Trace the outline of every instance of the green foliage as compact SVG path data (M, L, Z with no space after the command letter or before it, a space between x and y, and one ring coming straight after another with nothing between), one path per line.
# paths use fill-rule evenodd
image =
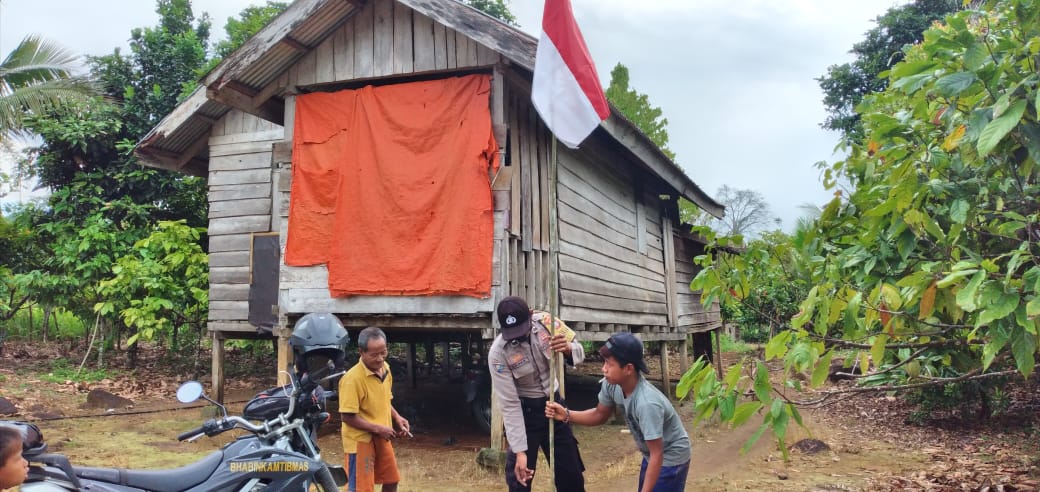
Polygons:
M515 17L509 9L507 0L460 0L462 3L481 11L507 24L515 26L518 25Z
M208 307L208 258L199 245L200 230L189 227L183 221L173 222L160 222L149 236L135 243L132 250L117 260L111 270L114 276L99 282L99 291L103 299L94 306L94 310L103 317L116 313L128 327L137 330L127 341L129 346L140 340L150 341L161 335L172 336L181 328L191 328L200 333L205 323Z
M798 304L809 291L807 258L813 256L809 250L817 244L806 238L803 232L799 232L793 237L778 231L764 234L759 238L744 245L742 236L723 236L705 227L694 229L707 239L709 253L696 259L699 264L711 266L701 271L691 284L691 290L699 291L712 300L719 300L724 318L740 326L741 338L746 341L763 342L772 332L786 327L788 321L799 309Z
M908 392L907 400L917 406L908 419L915 424L924 424L933 419L940 419L947 415L959 418L983 419L1000 415L1005 412L1009 404L1008 395L1000 388L1007 382L1005 378L994 378L989 380L955 383L937 387L925 387Z
M241 11L238 18L228 17L225 27L227 38L216 43L214 49L218 58L224 58L228 56L275 17L287 8L288 3L269 0L262 6L251 5Z
M38 305L24 307L15 313L13 317L6 324L8 337L17 337L25 339L39 337L44 316L43 308ZM88 327L82 320L72 313L61 309L57 309L51 312L51 318L48 322L51 328L48 335L52 339L76 339L85 335ZM30 311L32 323L30 325Z
M902 47L922 41L921 33L935 21L956 10L963 0L915 0L906 4L890 8L887 12L876 19L877 26L868 31L864 40L854 45L851 53L856 57L853 62L829 66L826 75L817 79L825 95L824 102L828 115L822 127L840 132L847 138L862 138L862 128L860 124L860 114L855 110L865 95L882 91L887 87L888 80L880 74L903 59Z
M611 72L611 83L605 91L606 98L628 119L634 124L671 159L675 160L675 154L668 147L669 138L667 130L668 119L663 117L663 111L658 107L652 106L647 95L639 93L630 87L630 78L628 68L619 62Z
M796 407L778 396L774 398L768 370L760 361L750 373L745 373L742 364L734 365L727 372L722 381L717 380L715 369L703 356L693 364L678 382L676 388L676 397L681 400L690 396L694 403L694 424L717 413L722 421L729 422L734 426L742 425L753 415L764 410L762 424L741 449L741 454L750 449L767 430L771 430L776 438L785 459L787 458L786 431L792 422L802 427L808 432ZM742 401L741 395L749 389L756 394L758 401Z
M53 383L63 384L67 381L80 382L96 382L114 377L118 374L113 371L100 368L93 369L87 368L80 370L76 367L72 367L67 359L62 358L52 361L49 373L39 375L41 380Z
M160 255L160 246L138 243L152 233L152 225L162 221L184 221L189 229L207 225L207 204L204 180L140 166L130 151L146 132L175 107L182 92L193 87L199 68L205 64L210 23L205 15L196 20L189 0L157 0L158 26L132 30L129 57L118 52L88 59L88 67L107 97L69 102L59 111L38 111L25 119L26 128L42 137L38 145L29 149L22 167L25 177L38 177L41 185L52 190L46 207L17 210L7 231L0 227L0 246L12 245L12 252L0 251L0 295L18 301L31 292L31 303L68 310L93 321L97 304L110 306L99 323L103 346L113 346L129 327L130 336L164 337L184 326L196 326L200 316L205 319L206 304L189 303L206 271L185 281L186 269L179 270ZM185 264L193 264L203 239L194 228L190 234L164 237L183 252ZM141 276L132 282L119 276L117 269L134 269ZM3 302L0 315L17 312L17 302ZM183 246L185 237L194 239L193 250Z
M208 15L204 14L196 22L190 0L157 0L157 12L160 17L159 25L151 28L136 28L131 31L130 46L132 57L128 60L115 60L120 57L118 51L107 57L91 59L96 71L107 68L110 62L120 66L129 65L130 72L122 87L113 86L113 80L102 77L113 91L113 95L121 96L126 116L126 124L130 134L139 137L143 136L178 104L180 96L190 93L194 88L198 69L205 64L210 26Z
M79 199L84 190L88 198L101 197L103 203L126 198L143 207L148 207L154 220L187 219L192 226L203 226L207 223L204 180L154 169L143 169L129 151L160 119L175 107L183 87L194 83L196 72L204 63L210 23L205 16L196 23L188 0L158 0L157 4L161 22L157 27L134 29L131 35L131 56L124 56L117 50L110 55L87 58L91 72L105 91L107 99L70 104L63 113L40 113L29 120L28 128L42 137L42 144L29 150L26 168L27 175L38 177L42 185L53 190L74 187L77 193L52 195L51 206L76 211L72 215L82 217L97 209Z
M0 137L5 139L10 136L26 136L25 119L28 115L62 111L67 103L82 100L96 93L96 88L86 80L72 74L77 57L67 50L37 35L28 35L7 56L0 65Z
M816 394L824 399L852 391L898 391L996 380L1013 375L1030 378L1036 366L1040 304L1040 206L1037 201L1040 146L1038 54L1040 50L1040 2L1029 0L988 0L982 10L958 12L925 32L921 43L905 51L905 59L890 70L887 90L867 97L860 106L865 137L862 143L850 143L848 157L825 168L826 184L847 183L849 188L826 206L817 220L798 238L808 289L786 331L779 332L767 345L765 358L784 361L784 386L798 391L800 384L786 377L794 371L811 372L813 385L819 384L835 350L853 350L855 363L866 370L858 388L825 390ZM708 302L744 288L741 275L730 275L711 260L712 252L698 261L705 268L694 281ZM756 387L756 399L771 409L772 396ZM733 386L726 384L711 393L724 396Z
M720 344L720 350L725 353L735 353L742 354L754 351L754 347L740 340L735 340L724 333L716 332L720 338L719 342Z
M48 260L49 273L59 276L66 285L66 293L71 296L84 295L86 302L92 303L100 300L100 293L96 291L98 282L108 277L114 261L128 252L133 244L145 234L149 218L147 207L143 207L126 198L100 204L97 197L89 201L80 196L80 202L89 204L97 209L82 219L74 216L64 218L62 214L76 212L57 206L54 211L60 219L40 225L40 230L52 240L49 248L53 256ZM74 190L64 188L54 193L60 198ZM68 202L55 201L61 206Z

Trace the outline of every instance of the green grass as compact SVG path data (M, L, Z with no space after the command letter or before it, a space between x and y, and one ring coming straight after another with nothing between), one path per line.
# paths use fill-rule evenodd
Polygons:
M38 305L20 310L8 323L8 336L16 336L22 338L39 338L43 319L43 310ZM50 337L60 339L80 338L86 334L88 328L87 324L72 313L62 309L54 309L52 313L50 324L51 330ZM30 308L32 313L30 325Z
M751 345L740 340L735 340L724 333L717 331L717 336L719 336L720 348L722 352L731 353L747 353L753 351L755 348Z
M93 369L85 368L81 371L77 371L77 367L72 367L66 359L57 359L51 363L51 369L49 373L40 375L40 378L45 381L60 384L66 381L83 382L95 382L114 377L117 372L105 369Z

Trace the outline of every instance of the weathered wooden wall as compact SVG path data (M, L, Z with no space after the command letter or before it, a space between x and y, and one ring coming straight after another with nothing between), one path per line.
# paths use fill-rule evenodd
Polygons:
M297 62L285 75L284 87L304 86L426 72L443 71L490 66L500 62L498 53L478 44L471 39L393 0L374 0L369 2L329 37Z
M678 322L684 331L692 333L711 330L721 326L720 308L717 302L706 308L700 301L701 291L691 291L690 284L701 268L693 263L693 258L704 253L703 245L692 240L676 234L674 240L676 251L676 285L678 297Z
M530 102L529 85L504 69L499 54L393 0L372 0L261 92L285 96L285 127L265 126L234 111L215 126L211 142L211 321L234 322L247 319L250 235L255 232L278 231L284 252L292 177L291 146L296 93L354 85L375 79L390 80L419 73L445 75L481 67L494 73L492 116L504 159L502 171L493 184L495 230L491 298L482 299L460 296L360 296L333 299L327 290L327 267L280 267L279 302L283 315L325 311L358 316L396 314L410 327L434 327L428 317L487 315L504 295L522 295L534 309L548 309L550 297L549 173L552 139ZM717 321L717 310L707 314L688 287L693 274L689 245L674 235L671 210L676 202L661 200L648 182L657 178L593 138L577 152L559 145L558 178L560 316L578 329L607 333L625 328L643 332L645 339L675 339ZM280 140L272 155L271 142ZM479 327L475 317L466 322Z
M283 138L281 127L236 110L230 112L214 125L209 140L209 170L208 179L209 221L210 306L208 327L212 331L250 331L255 329L247 325L250 276L250 252L253 233L272 231L272 143Z
M479 67L490 67L499 62L499 55L451 29L392 0L373 0L324 41L295 64L281 79L281 85L306 89L311 86L399 76L422 72L450 71ZM347 314L422 314L429 315L491 313L496 300L502 297L504 253L506 249L504 205L496 199L494 249L492 271L492 296L484 300L465 296L359 296L333 299L328 290L328 271L325 266L303 267L281 266L279 306L287 313L325 311ZM277 212L274 219L281 234L283 251L285 244L291 184L291 154L282 157L276 156L277 177L276 194ZM291 128L294 115L294 104L291 95L287 100L286 127ZM292 136L286 134L286 149Z
M704 312L688 287L692 276L692 258L674 238L678 226L675 200L662 200L654 190L660 186L648 172L589 138L577 152L558 144L559 281L560 317L579 330L586 330L586 339L603 339L616 330L640 331L646 340L680 340L687 332L704 326L718 315ZM510 133L506 152L514 170L510 176L508 216L509 249L508 256L508 293L526 297L532 307L544 309L548 306L551 269L549 250L549 178L552 138L529 102L529 86L510 77L506 90L506 119Z
M631 167L621 165L609 159L598 159L594 162L584 154L565 151L560 153L559 168L559 199L561 311L565 318L595 323L615 323L635 325L668 326L665 280L659 211L638 188L639 177Z
M513 168L508 185L509 192L508 201L505 205L509 211L509 222L505 225L510 235L508 258L510 287L509 294L524 297L533 309L549 309L549 287L551 268L549 261L550 240L549 227L549 181L550 137L530 103L529 95L512 91L505 87L505 113L504 120L508 125L510 137L499 145L507 145L505 151Z

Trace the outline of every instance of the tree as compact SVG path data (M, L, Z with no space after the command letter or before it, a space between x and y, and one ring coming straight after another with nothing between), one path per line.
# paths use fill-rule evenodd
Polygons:
M26 116L62 111L68 102L82 100L96 93L96 89L84 79L73 76L73 68L76 58L71 52L36 35L30 35L22 40L0 65L0 138L26 135L25 120Z
M824 93L824 102L828 115L821 127L838 131L846 138L857 138L863 135L856 108L866 95L885 90L888 79L878 76L903 59L903 47L922 41L921 33L935 21L958 9L963 0L915 0L907 4L891 8L884 14L876 18L877 26L866 32L864 40L855 44L850 52L856 57L853 62L829 66L826 75L816 79Z
M1036 364L1040 316L1040 210L1037 174L1040 161L1040 132L1036 51L1040 43L1040 4L1027 0L987 0L981 10L958 12L925 32L921 43L907 50L905 59L890 70L888 89L865 98L860 107L865 139L851 145L849 157L830 166L826 179L830 187L840 177L851 184L851 194L831 200L809 233L815 240L808 274L810 289L788 329L777 334L766 346L764 358L784 360L784 380L774 387L762 360L753 376L738 366L720 382L702 371L684 376L683 394L694 394L699 415L708 416L718 410L724 420L741 423L760 409L769 409L755 440L768 428L782 441L788 421L801 422L795 406L867 391L911 391L1033 375ZM811 400L797 395L801 384L788 376L796 372L809 373L812 387L821 384L839 350L847 352L846 362L862 369L856 387L822 390ZM726 295L730 288L710 263L717 250L699 259L705 268L693 282L704 290L705 302ZM754 400L735 404L742 388L753 388Z
M605 96L612 105L632 123L638 128L671 160L675 160L675 153L668 148L669 137L667 129L668 119L663 117L663 111L658 107L652 106L647 95L638 92L630 87L630 77L628 68L619 62L611 71L611 81L605 92ZM701 211L695 204L680 196L678 203L680 218L684 223L692 223L697 222L699 217L704 221L709 221L713 218Z
M80 103L63 113L39 115L28 120L29 128L42 137L42 144L29 150L28 174L38 177L41 185L54 190L75 186L82 193L102 198L101 203L128 197L133 203L148 207L154 220L176 220L184 218L194 227L206 226L207 218L204 180L167 171L140 167L130 150L139 139L176 106L183 89L194 84L197 70L204 65L209 26L206 15L196 22L189 0L157 0L159 26L134 29L131 34L131 56L124 56L117 50L108 55L88 58L91 71L115 106L99 99ZM63 208L71 212L80 211L60 219L83 218L92 213L90 200L81 205L69 204ZM51 195L75 201L83 197L80 193Z
M99 282L100 293L105 299L94 306L95 311L102 315L117 314L134 333L127 340L128 345L135 348L137 340L171 339L171 347L175 352L181 349L178 342L182 329L189 329L196 341L201 340L207 315L208 301L208 258L198 244L201 230L189 227L182 221L172 222L160 222L147 237L134 243L132 250L117 260L112 268L110 277ZM134 361L131 349L131 367Z
M139 166L130 151L135 143L178 103L179 96L194 83L197 72L205 61L209 24L205 15L196 21L189 0L158 0L159 26L132 30L130 56L124 56L117 50L110 55L87 58L92 73L106 92L108 100L94 99L70 105L66 111L33 115L27 119L27 127L42 137L42 144L29 150L27 170L51 190L48 209L32 218L36 243L47 245L51 252L36 268L39 274L34 290L39 299L59 300L81 317L93 316L95 304L106 301L101 282L110 277L114 261L127 255L135 243L147 236L156 221L185 219L192 228L207 225L205 183L202 179ZM112 311L99 319L102 347L120 336L124 320Z
M732 236L747 236L764 230L773 219L770 213L768 205L762 195L756 191L731 188L727 185L722 185L716 195L716 200L726 207L726 215L720 219L713 219L711 224L723 235Z
M199 68L205 65L210 26L208 15L204 14L196 20L189 0L157 0L157 12L160 17L159 25L151 28L136 28L131 31L130 48L132 57L124 59L117 49L113 54L90 59L96 75L104 82L109 93L120 98L125 110L125 124L129 135L140 138L176 107L182 97L194 90Z
M237 49L275 17L287 8L288 3L269 0L262 6L249 6L241 11L238 18L229 17L225 25L226 38L217 42L214 48L216 55L202 71L207 72L218 64L221 59L225 58Z
M462 3L481 11L507 24L515 26L518 25L515 17L509 9L507 0L460 0Z
M667 130L668 119L663 117L663 110L651 104L647 95L639 93L630 87L630 78L628 68L619 62L611 71L611 81L605 92L606 98L628 119L634 124L671 159L675 160L675 154L668 148L669 136Z

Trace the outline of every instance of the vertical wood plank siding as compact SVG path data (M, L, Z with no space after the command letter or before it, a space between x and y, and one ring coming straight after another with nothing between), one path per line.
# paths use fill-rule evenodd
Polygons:
M249 266L252 233L270 231L272 215L272 143L283 138L282 127L237 110L230 112L214 125L209 141L210 155L208 184L209 220L210 309L209 320L214 325L230 322L246 322L248 318Z
M404 5L388 0L373 0L348 20L341 27L293 66L290 70L289 84L303 86L369 78L477 67L487 67L497 64L500 58L496 52Z

